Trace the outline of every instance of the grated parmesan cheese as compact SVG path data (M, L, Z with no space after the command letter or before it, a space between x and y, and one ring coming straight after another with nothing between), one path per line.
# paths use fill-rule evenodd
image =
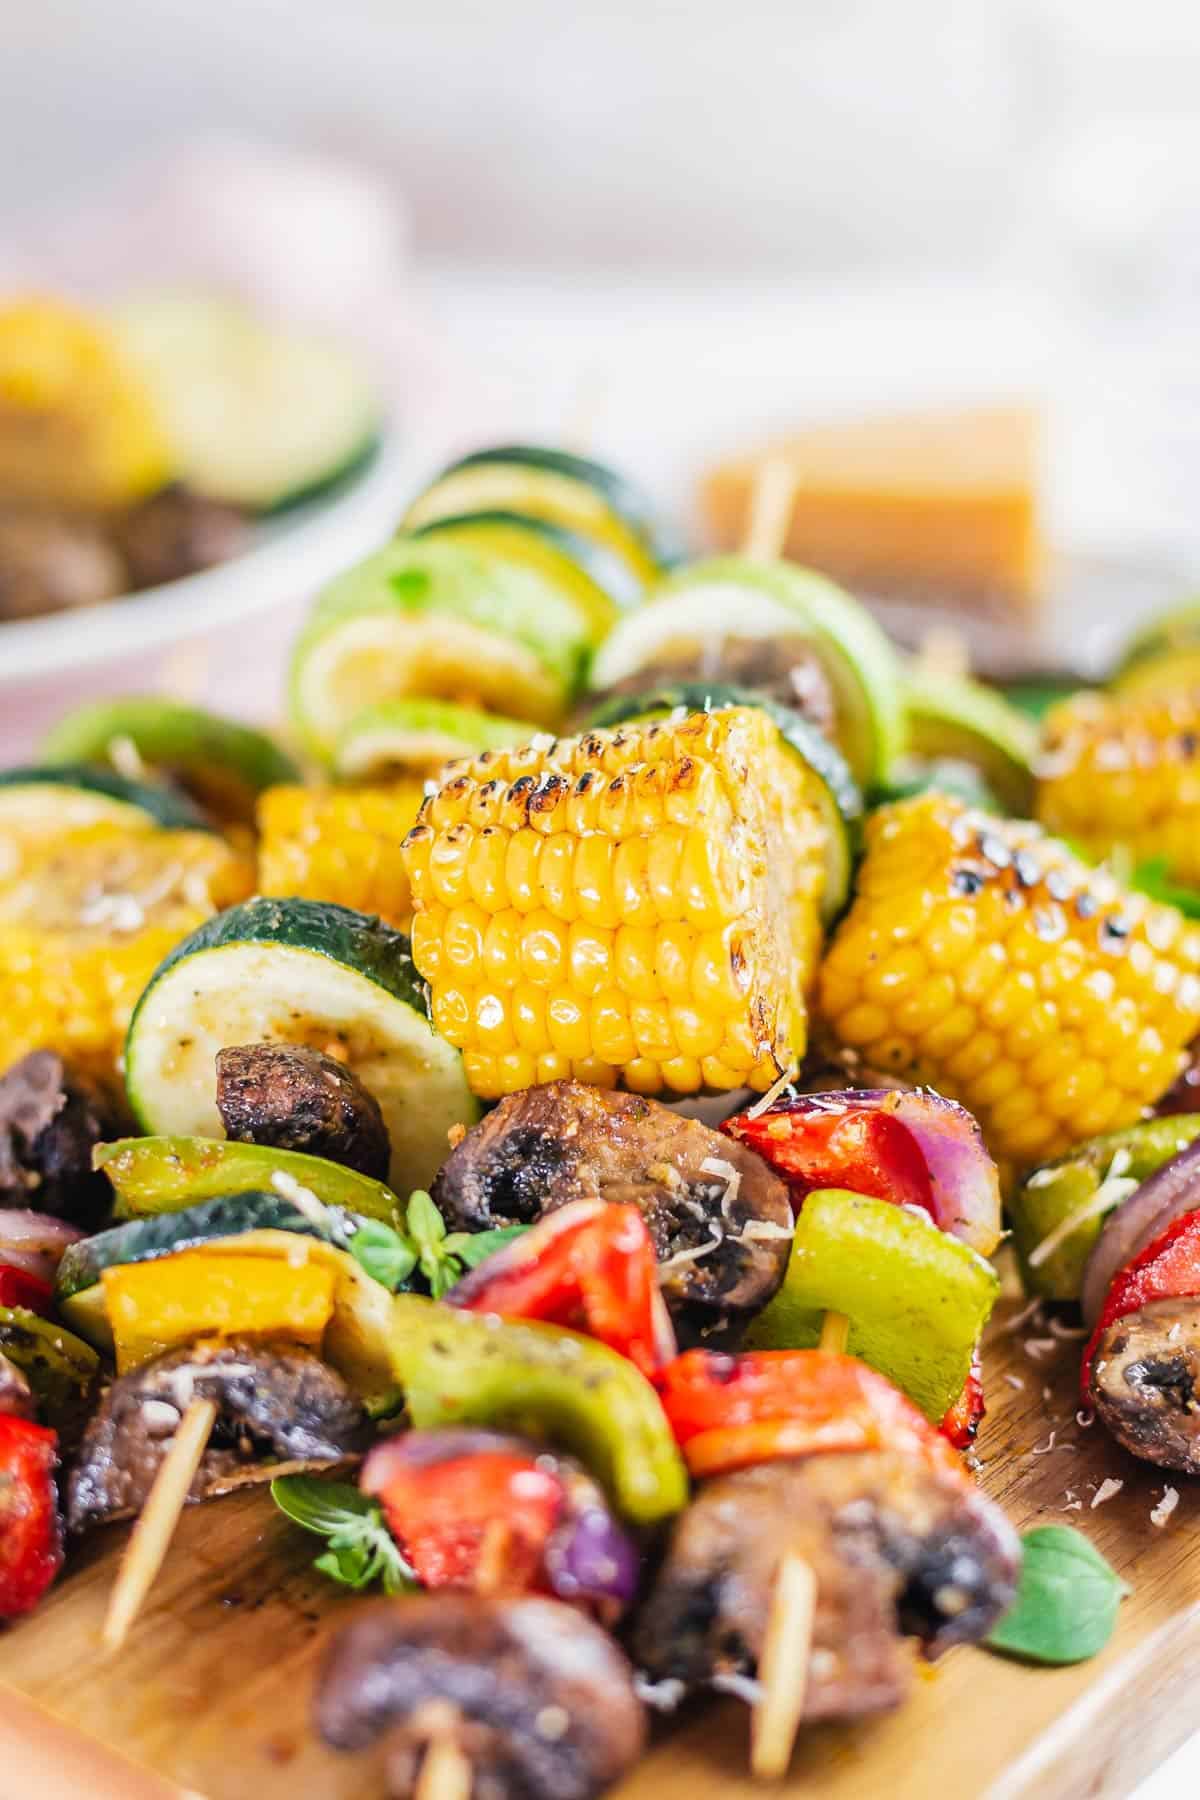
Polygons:
M794 1067L784 1072L777 1080L746 1112L747 1119L753 1120L770 1110L782 1093L792 1085L798 1071Z
M1150 1514L1150 1521L1157 1529L1165 1527L1179 1503L1179 1494L1176 1488L1169 1486L1165 1489L1162 1499Z
M1121 1492L1124 1486L1124 1479L1114 1478L1106 1478L1095 1492L1090 1504L1093 1510L1114 1498Z
M1057 1352L1057 1340L1052 1337L1043 1338L1028 1338L1023 1341L1023 1349L1026 1355L1036 1361L1040 1361L1042 1357Z
M1013 1388L1020 1391L1024 1389L1025 1385L1024 1379L1012 1373L1006 1373L1004 1377L1005 1381Z

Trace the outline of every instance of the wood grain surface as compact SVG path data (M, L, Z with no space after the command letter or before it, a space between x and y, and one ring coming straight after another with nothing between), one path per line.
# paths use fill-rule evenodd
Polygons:
M1092 1663L1061 1670L1034 1669L969 1648L952 1652L933 1668L918 1667L910 1703L882 1721L806 1733L781 1794L923 1800L942 1791L958 1800L1118 1800L1200 1724L1194 1669L1200 1656L1200 1493L1178 1477L1179 1505L1164 1528L1150 1522L1166 1478L1126 1457L1097 1427L1083 1428L1076 1419L1079 1342L1055 1337L1037 1320L1012 1327L1018 1304L1000 1307L984 1351L990 1410L978 1445L982 1483L1020 1527L1057 1522L1083 1528L1132 1586L1112 1645ZM69 1761L81 1732L136 1760L186 1793L222 1800L377 1800L383 1789L373 1758L335 1756L315 1744L307 1723L312 1673L326 1637L356 1603L311 1569L318 1542L286 1523L263 1492L245 1492L188 1511L149 1603L120 1654L106 1660L98 1646L105 1605L126 1532L118 1528L94 1537L37 1614L0 1638L0 1675L24 1700L0 1693L0 1797L9 1800L10 1744L44 1766L35 1788L40 1800L76 1800L81 1793L167 1800L172 1789L121 1784L123 1764L96 1760L94 1785L84 1791ZM706 1703L662 1728L647 1759L620 1791L620 1800L699 1800L764 1794L746 1775L747 1719L737 1703ZM1117 1497L1093 1510L1092 1497L1106 1477L1125 1482ZM71 1729L56 1733L28 1710L30 1700Z

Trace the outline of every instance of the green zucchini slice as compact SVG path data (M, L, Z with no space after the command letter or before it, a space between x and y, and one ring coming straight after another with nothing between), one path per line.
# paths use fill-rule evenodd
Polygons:
M91 1345L58 1324L23 1308L0 1308L0 1353L20 1369L27 1379L42 1421L56 1428L67 1441L78 1435L85 1423L100 1370L99 1358Z
M697 647L724 637L747 638L803 637L808 640L824 665L835 699L837 739L857 782L867 790L883 784L904 743L904 720L898 659L885 634L864 607L829 580L792 565L727 556L692 564L676 572L652 592L647 604L623 618L594 660L589 679L594 691L612 687L672 651Z
M414 538L431 537L493 551L542 572L575 599L587 623L590 641L598 645L613 627L621 609L638 603L642 593L620 558L593 539L547 519L500 510L494 510L439 518L415 529Z
M94 1167L106 1174L115 1192L114 1217L123 1220L178 1213L202 1201L245 1192L270 1189L275 1175L286 1175L311 1192L321 1202L394 1225L399 1218L399 1202L389 1188L358 1172L320 1157L248 1143L198 1137L160 1136L116 1140L100 1146L93 1152Z
M42 756L48 764L86 764L115 767L131 750L138 763L176 782L217 818L252 823L256 797L265 787L301 781L299 766L261 731L193 707L144 695L85 704L61 719L42 743Z
M963 763L978 769L986 785L1012 817L1031 817L1034 793L1033 765L1039 739L1035 725L998 693L968 678L946 675L929 675L911 667L902 679L906 718L906 753L900 771L894 773L893 782L902 781L911 761L922 765L943 760Z
M512 445L481 450L449 466L414 502L402 523L409 531L439 520L468 513L503 511L541 520L594 541L623 564L626 581L638 594L658 579L667 556L666 546L658 542L648 505L630 484L605 466L563 451L538 446Z
M1127 643L1112 676L1112 686L1121 694L1152 693L1175 688L1200 686L1200 600L1194 596L1155 619Z
M369 705L414 696L461 700L470 695L485 710L526 717L545 727L560 723L581 679L589 644L577 606L544 576L494 554L432 539L399 539L334 581L319 597L292 656L289 699L292 722L311 753L328 760L349 721Z
M537 735L538 726L442 701L414 697L381 703L354 716L340 736L334 754L334 773L346 781L374 781L401 774L431 774L452 760L527 742Z
M429 1184L448 1153L447 1133L453 1125L474 1123L479 1111L466 1083L460 1055L435 1033L426 1016L424 988L412 964L407 938L380 921L332 904L310 900L257 898L208 920L170 954L152 977L133 1014L125 1046L127 1092L134 1115L147 1134L221 1137L222 1130L215 1100L215 1055L221 1048L267 1041L336 1047L380 1104L393 1146L389 1184L400 1194Z
M258 512L283 510L332 487L366 462L378 444L381 427L381 403L364 367L352 351L318 337L278 328L233 302L194 295L158 295L125 304L113 316L119 342L147 385L175 451L178 476L199 493Z
M210 828L204 817L188 798L167 787L129 779L111 770L79 763L14 768L0 772L0 839L8 838L27 851L73 830L108 824L126 830L145 830L157 827L198 830Z

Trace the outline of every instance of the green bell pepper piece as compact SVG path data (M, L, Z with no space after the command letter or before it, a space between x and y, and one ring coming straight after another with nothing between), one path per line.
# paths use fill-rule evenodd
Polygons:
M578 1455L604 1485L618 1510L634 1524L653 1526L681 1510L688 1501L688 1479L671 1430L654 1388L629 1360L591 1339L553 1325L471 1314L415 1296L401 1295L394 1300L392 1358L413 1427L424 1430L473 1423L549 1440Z
M384 1184L324 1158L249 1143L185 1136L153 1136L118 1140L97 1147L93 1164L107 1175L116 1193L114 1218L125 1219L181 1211L202 1200L255 1190L272 1191L272 1175L287 1173L324 1203L397 1226L401 1217L398 1199Z
M848 1351L891 1379L936 1423L959 1397L969 1372L973 1350L999 1292L999 1280L990 1262L913 1210L836 1188L808 1194L800 1212L783 1286L747 1332L746 1346L757 1349L800 1349L817 1345L826 1311L844 1313L850 1321Z
M1126 1129L1094 1138L1028 1176L1008 1203L1013 1239L1027 1292L1060 1301L1078 1300L1084 1268L1104 1223L1105 1211L1084 1217L1034 1264L1029 1259L1050 1236L1092 1201L1105 1181L1113 1177L1112 1205L1116 1205L1132 1188L1117 1188L1115 1181L1143 1182L1200 1135L1200 1115L1184 1114L1148 1120Z
M69 1441L80 1434L88 1416L92 1394L99 1376L100 1359L92 1347L60 1325L25 1308L0 1308L0 1353L24 1373L38 1408L39 1418Z

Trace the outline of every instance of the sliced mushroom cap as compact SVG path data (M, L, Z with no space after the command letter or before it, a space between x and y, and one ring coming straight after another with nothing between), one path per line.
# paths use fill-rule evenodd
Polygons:
M32 1208L92 1229L100 1224L111 1202L111 1191L105 1177L92 1170L92 1149L110 1133L113 1122L108 1107L92 1084L70 1072L60 1056L49 1050L38 1050L24 1057L0 1077L0 1206Z
M364 1409L337 1375L306 1350L267 1347L256 1342L235 1339L197 1344L170 1353L113 1381L85 1433L67 1482L67 1521L73 1532L139 1512L187 1406L196 1398L210 1398L218 1405L218 1419L188 1496L193 1502L295 1468L331 1468L359 1457L370 1435Z
M756 1677L780 1559L791 1550L803 1557L816 1576L817 1600L804 1717L809 1720L855 1716L897 1705L908 1688L910 1665L900 1639L915 1634L931 1656L955 1642L981 1639L1013 1599L1019 1556L1018 1542L1002 1513L967 1481L894 1453L862 1453L770 1462L705 1483L676 1525L664 1563L634 1627L633 1654L651 1676L698 1686L726 1676Z
M320 1156L378 1180L386 1180L390 1158L389 1137L378 1102L347 1066L317 1050L282 1043L223 1048L217 1055L217 1105L228 1139Z
M637 1205L644 1218L660 1261L663 1293L685 1343L746 1321L775 1294L783 1278L790 1246L792 1214L785 1186L753 1151L652 1099L563 1080L508 1095L453 1151L436 1179L432 1195L452 1229L480 1230L530 1221L578 1199Z
M114 521L114 536L128 564L132 588L141 589L172 581L231 559L247 547L251 530L242 513L224 503L193 492L177 482L146 498Z
M359 1751L387 1734L389 1782L393 1796L412 1795L425 1751L432 1735L452 1735L473 1768L472 1800L594 1800L634 1764L645 1745L645 1719L628 1662L607 1632L561 1602L540 1598L502 1599L442 1592L378 1602L362 1610L331 1642L317 1684L314 1705L316 1730L335 1749Z
M1164 1299L1153 1301L1111 1325L1099 1338L1092 1364L1091 1391L1097 1414L1118 1442L1138 1458L1185 1473L1200 1474L1200 1299Z

